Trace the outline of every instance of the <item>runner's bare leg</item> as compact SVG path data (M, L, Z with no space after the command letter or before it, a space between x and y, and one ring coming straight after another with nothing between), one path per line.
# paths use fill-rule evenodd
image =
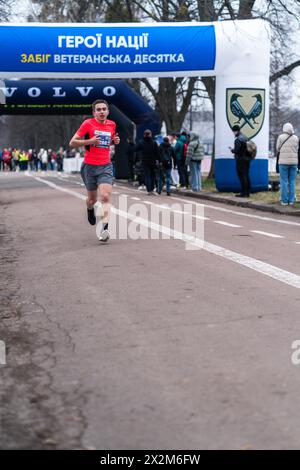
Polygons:
M102 204L103 210L103 216L102 220L103 224L109 223L108 222L110 214L110 201L112 189L112 185L108 184L100 184L98 188L99 190L99 197Z
M93 190L95 191L87 191L87 197L86 201L87 207L88 209L92 209L94 205L97 201L97 190Z

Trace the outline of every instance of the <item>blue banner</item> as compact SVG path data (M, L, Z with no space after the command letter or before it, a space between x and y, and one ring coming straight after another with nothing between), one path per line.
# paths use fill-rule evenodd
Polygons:
M102 77L115 74L131 75L156 74L174 72L184 72L213 71L215 66L216 46L215 29L213 25L148 26L145 24L137 26L78 25L40 25L28 26L1 24L0 29L0 73L4 72L5 77L9 73L28 76L33 73L44 77L48 72L52 76L56 75L77 74L95 74Z

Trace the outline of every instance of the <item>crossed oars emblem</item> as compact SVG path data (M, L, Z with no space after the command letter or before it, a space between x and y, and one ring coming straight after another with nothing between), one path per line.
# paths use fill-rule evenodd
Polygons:
M234 124L239 124L243 118L244 122L240 127L241 129L247 124L253 129L255 129L251 122L251 121L255 124L259 124L254 120L262 113L262 98L260 94L253 95L252 97L257 99L256 100L249 113L246 113L242 106L238 100L242 95L234 93L231 98L230 103L230 107L232 114L239 118Z

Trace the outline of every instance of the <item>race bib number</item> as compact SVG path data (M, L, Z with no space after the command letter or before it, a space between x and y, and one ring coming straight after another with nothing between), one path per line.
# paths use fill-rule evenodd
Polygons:
M111 133L109 132L95 130L95 134L97 137L99 141L99 143L97 146L97 147L104 148L110 148L111 140Z

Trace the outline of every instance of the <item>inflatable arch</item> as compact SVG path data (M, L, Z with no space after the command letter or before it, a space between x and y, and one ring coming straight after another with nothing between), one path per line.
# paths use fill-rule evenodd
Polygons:
M43 114L47 115L56 114L91 114L91 103L97 99L104 99L111 105L113 105L129 118L137 126L137 137L141 139L144 129L150 128L155 135L160 131L160 120L159 116L142 97L137 94L125 81L119 80L5 80L0 82L0 114Z
M110 105L110 118L117 122L119 134L122 142L126 142L127 137L141 139L145 129L151 129L154 135L158 134L160 129L160 117L141 96L136 93L127 83L121 80L3 80L0 84L0 115L25 115L29 114L44 115L69 114L91 115L91 103L97 99L106 99ZM129 178L129 172L126 153L127 147L123 145L116 147L116 178ZM71 160L67 161L70 170L77 170L77 166L71 167Z
M265 190L268 183L269 96L270 38L268 24L262 20L229 21L210 23L167 23L107 24L44 24L40 23L16 24L0 24L0 78L104 78L200 76L216 76L215 137L215 171L217 189L224 191L240 190L238 179L236 175L234 159L229 149L233 142L232 126L238 122L245 135L255 140L258 148L258 154L251 166L251 181L253 190Z

